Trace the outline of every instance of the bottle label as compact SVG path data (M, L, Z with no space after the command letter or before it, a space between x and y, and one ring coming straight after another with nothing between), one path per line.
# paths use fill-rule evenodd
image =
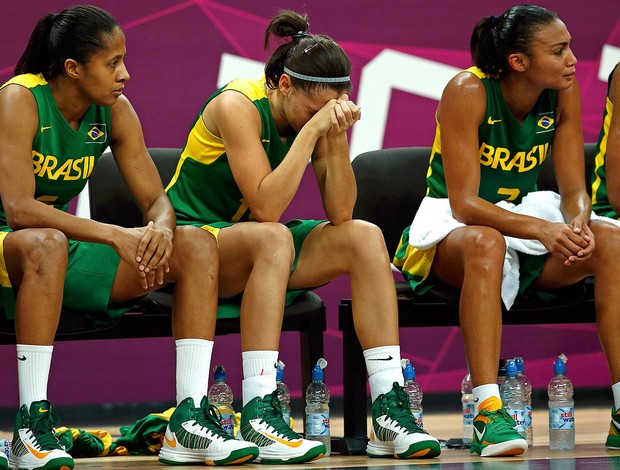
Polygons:
M474 403L463 403L462 409L463 425L466 426L472 426L475 415L475 407Z
M308 413L306 417L306 436L330 436L330 424L329 413Z
M574 407L553 407L549 409L549 428L553 430L563 429L574 429Z
M230 414L221 414L221 421L220 421L223 428L230 436L234 435L234 415Z
M532 406L530 405L526 405L525 408L525 428L532 427Z
M290 427L290 413L283 411L283 419L288 426Z
M509 415L513 418L516 424L514 428L517 432L521 433L525 432L525 425L526 415L524 409L512 409L507 407L506 410Z
M423 428L423 412L416 412L412 411L412 414L415 420L417 425L421 428Z

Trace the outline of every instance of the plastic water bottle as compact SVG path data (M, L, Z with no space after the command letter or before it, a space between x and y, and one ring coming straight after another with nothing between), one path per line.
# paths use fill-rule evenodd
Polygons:
M290 426L291 407L290 405L291 399L290 392L286 384L283 382L284 378L284 369L285 365L282 361L278 361L276 371L276 387L278 391L279 400L282 406L283 412L283 418L286 423Z
M306 405L305 409L306 417L306 431L305 435L306 439L321 441L326 447L326 456L330 455L331 446L330 429L329 406L330 394L324 382L324 374L323 369L327 366L327 362L322 357L314 367L312 371L312 381L309 385L306 391Z
M216 366L214 374L214 383L210 388L208 392L208 398L209 402L217 407L221 415L221 424L223 428L228 434L233 435L234 433L234 410L232 405L233 401L233 393L231 388L226 383L226 374L223 366Z
M467 373L463 378L461 384L462 417L463 421L463 438L471 440L473 435L473 422L475 415L475 405L473 399L471 374L470 374L469 369Z
M7 458L8 459L10 458L11 450L11 441L8 439L0 439L0 452L3 452Z
M507 362L506 359L501 359L499 360L498 369L498 374L497 383L498 387L502 387L500 386L505 382L506 378L506 366Z
M532 386L531 382L524 372L524 362L522 357L516 357L515 361L517 368L517 379L522 383L525 393L525 421L526 439L529 447L533 447L533 437L532 414Z
M419 427L423 428L423 409L422 405L423 393L420 386L415 380L416 374L415 369L407 358L406 360L403 372L404 382L404 390L409 395L410 409L415 420Z
M506 379L500 388L500 395L504 406L508 414L513 418L516 423L515 430L525 438L526 433L525 428L525 392L522 383L516 378L517 368L514 360L508 360L506 367Z
M556 360L554 364L554 376L549 383L548 388L549 404L549 441L550 449L555 450L569 450L574 449L575 441L574 407L573 392L573 387L571 382L566 375L566 367L565 363L567 359L562 353Z

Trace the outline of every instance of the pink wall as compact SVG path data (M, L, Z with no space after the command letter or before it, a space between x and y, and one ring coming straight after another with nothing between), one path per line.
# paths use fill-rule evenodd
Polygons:
M353 153L380 147L431 145L434 128L433 115L445 76L469 65L468 45L472 27L481 16L500 13L512 3L486 0L429 2L420 0L309 2L289 0L286 7L308 12L312 31L330 34L346 49L352 59L355 89L351 96L364 108L364 117L352 132ZM186 133L204 99L215 89L223 65L222 54L244 59L243 66L255 66L268 56L261 48L263 31L269 19L284 2L235 0L218 1L196 0L111 0L94 2L114 14L126 30L128 54L126 59L132 78L124 90L141 117L148 146L182 147ZM170 338L136 341L57 343L50 382L50 399L57 404L174 400L174 349ZM620 3L616 0L591 0L586 7L571 2L546 0L538 3L558 12L573 35L573 48L579 60L577 73L583 94L583 118L585 141L595 142L601 120L606 85L598 76L606 76L608 63L601 59L605 44L609 63L620 59ZM569 357L568 369L577 386L608 386L609 380L594 326L506 327L502 356L522 355L535 387L546 387L555 355L565 352ZM457 390L466 365L458 328L403 329L401 337L403 356L412 359L425 392ZM75 2L42 0L35 2L4 2L3 13L5 28L0 29L0 81L7 81L37 19L46 11L59 11ZM347 279L340 279L318 290L327 302L329 318L326 346L328 380L335 395L342 392L341 337L337 330L337 307L339 299L350 295ZM238 337L217 338L214 362L226 364L234 392L240 396L240 351ZM308 172L299 194L287 214L291 217L323 217L315 182ZM15 363L12 347L0 347L4 374L0 390L0 407L15 405L17 398ZM283 334L280 357L288 364L287 379L295 395L299 396L298 343L294 334ZM233 67L224 76L242 69Z

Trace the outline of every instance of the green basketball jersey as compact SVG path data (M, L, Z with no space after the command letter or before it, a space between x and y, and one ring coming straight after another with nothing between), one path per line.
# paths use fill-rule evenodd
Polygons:
M596 214L616 219L620 219L620 214L614 211L609 201L606 186L606 166L605 164L610 124L613 113L613 104L609 98L609 94L613 75L618 67L618 63L609 75L606 102L603 117L603 122L595 150L595 160L593 172L591 177L592 191L592 208Z
M535 190L541 167L549 152L555 129L556 90L547 90L543 92L523 123L518 122L509 109L503 97L499 80L491 78L475 66L466 70L480 78L485 88L487 96L486 113L478 131L479 141L480 178L479 196L484 199L493 203L503 200L517 203L528 193ZM448 195L441 154L440 127L438 122L427 175L427 196L445 199Z
M35 193L36 199L66 212L68 203L81 192L98 159L108 146L110 141L111 108L91 105L84 116L79 129L74 130L63 117L54 100L48 83L41 75L25 74L16 76L4 84L2 88L11 84L17 84L30 90L34 96L38 107L39 127L32 143L32 160L36 186ZM6 216L0 201L0 225L7 225Z
M262 124L261 141L270 162L271 168L275 169L285 157L295 136L291 136L286 143L281 140L274 122L265 90L265 78L257 80L238 79L221 88L208 98L198 114L187 139L174 175L166 190L177 216L178 224L226 222L239 222L253 220L253 216L243 197L234 179L226 153L222 139L212 134L206 127L202 118L202 113L207 104L214 98L223 92L231 90L241 93L251 101L259 112Z

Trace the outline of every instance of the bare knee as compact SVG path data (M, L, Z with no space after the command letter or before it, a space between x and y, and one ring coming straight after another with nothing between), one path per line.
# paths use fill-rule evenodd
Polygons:
M68 256L68 239L60 230L43 228L44 229L26 229L11 233L5 241L5 256L10 274L20 278L28 272L39 276L56 275L59 271L66 272Z
M506 250L506 243L502 234L498 231L489 227L471 227L467 234L463 240L463 247L464 265L467 270L475 270L479 273L484 272L495 271L502 268Z
M173 250L170 261L171 266L174 271L190 271L194 268L216 273L219 268L219 259L217 245L217 241L214 235L198 227L190 226L180 226L175 229L173 244Z
M383 234L379 227L369 222L361 220L354 219L339 225L344 230L344 236L337 239L342 241L342 246L338 249L344 253L348 253L350 258L358 263L361 259L365 263L369 263L373 265L380 263L389 262L389 258Z
M256 224L251 243L252 247L252 256L254 263L260 262L280 265L289 269L292 265L295 255L295 251L292 234L288 228L284 225L279 223L265 222Z

